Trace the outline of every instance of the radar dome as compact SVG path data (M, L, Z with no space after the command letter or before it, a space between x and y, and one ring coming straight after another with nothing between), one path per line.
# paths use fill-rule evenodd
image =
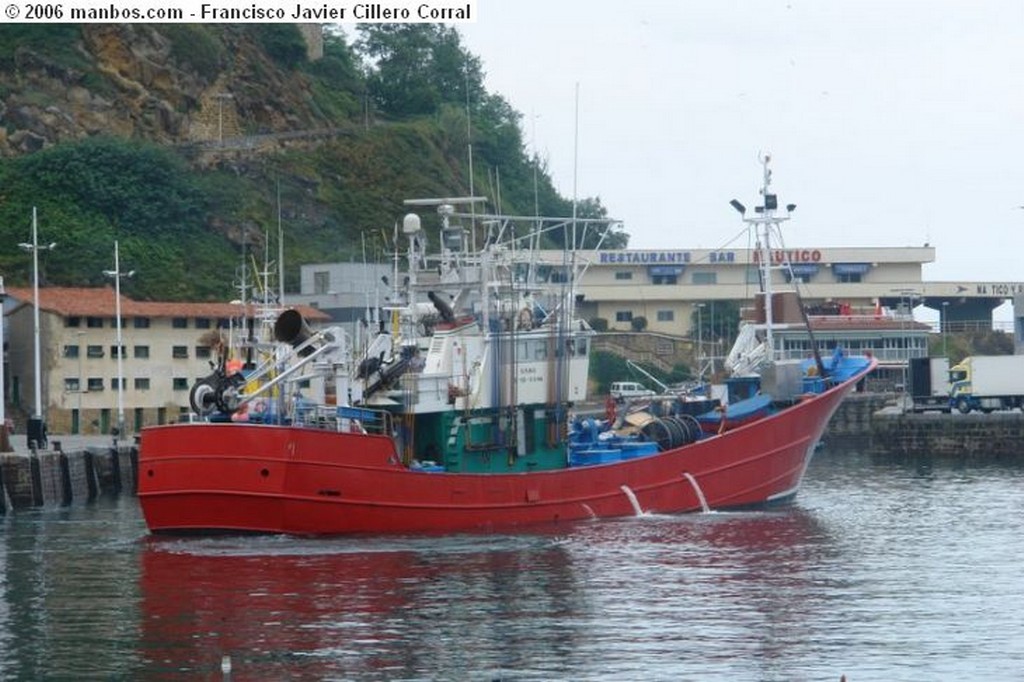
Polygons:
M408 213L403 219L403 233L410 235L420 232L421 228L421 221L419 215L412 213Z

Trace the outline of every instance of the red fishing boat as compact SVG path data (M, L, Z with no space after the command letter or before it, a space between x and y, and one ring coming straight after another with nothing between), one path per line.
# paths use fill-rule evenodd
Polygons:
M239 370L224 356L218 369L192 387L191 404L201 421L146 428L141 437L138 495L148 526L154 532L253 532L307 534L439 532L512 529L584 519L760 506L792 499L833 411L875 365L871 358L850 356L835 348L829 356L795 360L777 359L772 346L772 271L786 267L761 257L766 319L751 324L730 356L734 374L722 399L668 394L646 399L643 414L608 414L604 420L573 415L574 406L585 399L591 329L574 315L575 256L566 253L560 276L530 255L537 236L512 228L510 218L456 213L457 199L410 202L438 204L440 254L427 255L427 235L415 213L405 217L405 277L399 277L397 253L392 297L373 335L361 340L338 326L312 332L295 310L283 310L272 325L276 347L264 349L264 362ZM781 220L766 161L761 205L750 219L736 201L766 257ZM471 249L477 220L488 226L482 249ZM542 231L552 227L530 218Z

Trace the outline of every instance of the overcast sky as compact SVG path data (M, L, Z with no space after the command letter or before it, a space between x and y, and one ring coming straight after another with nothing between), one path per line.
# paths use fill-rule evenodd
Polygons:
M924 267L927 280L1024 281L1024 135L1024 3L1019 0L632 0L478 0L478 23L460 27L467 48L482 59L488 89L502 94L523 116L524 135L547 160L558 190L571 197L573 185L575 90L579 85L578 196L599 196L612 215L624 221L632 248L717 248L735 236L743 225L728 203L733 197L753 207L760 181L759 153L770 152L779 202L799 205L785 229L787 247L935 245L936 263Z

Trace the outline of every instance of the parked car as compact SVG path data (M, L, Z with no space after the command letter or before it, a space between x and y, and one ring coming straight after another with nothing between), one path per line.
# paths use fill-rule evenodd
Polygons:
M654 391L647 388L638 382L624 381L622 382L612 382L610 389L610 393L613 398L617 400L622 400L643 397L650 397L656 395Z

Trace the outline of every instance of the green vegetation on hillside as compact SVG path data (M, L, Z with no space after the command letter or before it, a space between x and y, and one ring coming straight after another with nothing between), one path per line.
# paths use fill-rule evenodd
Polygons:
M113 240L120 240L122 266L138 273L125 283L126 293L139 298L216 300L234 297L243 244L260 261L269 241L275 258L279 205L287 264L288 288L296 288L300 263L361 259L365 242L369 258L383 259L394 223L404 214L402 199L475 193L501 198L501 211L518 214L571 215L571 202L557 193L542 161L526 152L518 113L498 94L486 92L481 62L462 47L459 34L451 27L428 25L360 26L358 39L349 44L341 33L326 34L323 60L308 62L298 29L293 26L157 26L176 68L209 85L241 57L231 47L237 39L260 47L264 56L244 73L276 73L273 83L287 83L309 108L310 127L336 129L335 136L272 151L235 154L210 166L178 149L139 139L93 136L0 161L0 235L7 246L0 250L0 268L8 284L26 284L30 277L30 258L15 245L30 238L32 206L38 207L40 242L59 244L41 257L41 280L48 285L98 285L108 281L101 272L112 267ZM22 25L0 31L0 70L16 72L21 49L88 76L79 82L88 85L107 76L88 61L80 25ZM606 217L599 198L587 198L578 205L580 217ZM603 242L607 249L626 246L628 235L618 230ZM550 246L563 246L567 235L552 234ZM472 145L474 177L470 183L468 151ZM589 231L584 246L595 246L597 237ZM100 82L95 91L116 86Z

